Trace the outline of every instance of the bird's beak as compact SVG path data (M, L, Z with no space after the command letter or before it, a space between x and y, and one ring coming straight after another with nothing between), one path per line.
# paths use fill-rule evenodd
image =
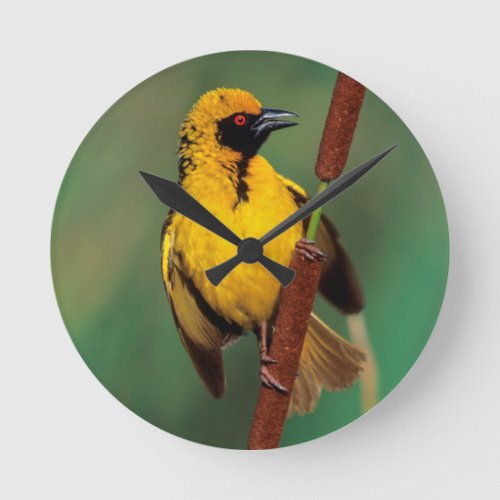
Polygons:
M282 110L267 108L261 108L261 113L258 119L254 123L250 129L254 132L256 137L258 137L265 133L269 133L276 130L297 125L298 123L289 121L279 120L279 118L291 117L293 116L298 117L298 115L292 112Z

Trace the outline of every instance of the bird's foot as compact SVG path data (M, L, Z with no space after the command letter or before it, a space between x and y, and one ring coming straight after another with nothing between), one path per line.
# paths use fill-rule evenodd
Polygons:
M323 262L329 257L314 245L314 241L302 238L297 241L295 246L295 250L297 254L308 260L312 262L315 261Z
M260 371L260 378L262 383L268 388L275 389L279 392L284 394L288 394L289 392L270 372L269 368L266 364L261 364Z
M264 321L260 324L259 331L259 341L260 361L261 365L275 364L277 361L268 355L268 350L269 340L267 335L268 331L268 321ZM274 332L274 326L271 327L273 334Z
M276 364L278 361L267 354L267 351L260 353L260 363L263 365Z
M260 368L260 378L262 383L269 388L273 388L287 395L288 391L271 373L267 365L276 364L277 360L268 355L268 350L269 340L267 335L268 331L268 325L267 321L264 321L260 324L259 333ZM272 328L274 334L274 325Z

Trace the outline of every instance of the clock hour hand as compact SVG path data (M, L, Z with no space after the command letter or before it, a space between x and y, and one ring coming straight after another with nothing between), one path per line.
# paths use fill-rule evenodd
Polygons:
M229 242L237 246L242 240L236 235L181 187L180 185L175 182L141 171L140 174L162 203L219 236Z
M164 204L222 238L238 247L238 254L224 264L213 269L211 274L207 276L213 284L217 284L238 264L248 258L249 245L239 245L243 241L236 235L180 186L175 182L144 172L140 172L143 178L159 199ZM293 279L296 272L266 257L261 253L250 256L252 262L258 261L281 282L282 286L287 286Z

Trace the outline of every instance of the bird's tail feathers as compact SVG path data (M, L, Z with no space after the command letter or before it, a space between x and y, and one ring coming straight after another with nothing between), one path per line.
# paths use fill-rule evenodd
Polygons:
M343 389L352 385L358 377L365 359L364 353L359 349L336 333L312 312L299 363L299 371L292 392L288 416L295 414L303 414L312 412L316 407L322 388L332 391Z

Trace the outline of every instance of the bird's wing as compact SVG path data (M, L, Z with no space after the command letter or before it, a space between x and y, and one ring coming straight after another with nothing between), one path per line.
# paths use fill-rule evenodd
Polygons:
M340 241L340 236L338 232L331 222L324 216L322 215L316 238L317 245L325 253L331 257L323 265L320 278L319 289L324 297L339 308L344 314L354 314L360 312L364 307L364 300L362 287L354 266L351 259L344 248Z
M350 258L340 241L340 234L330 221L323 214L321 218L316 237L316 243L319 248L330 257L323 265L320 279L319 290L324 297L346 314L353 314L363 310L364 302L361 284ZM304 189L289 179L280 176L292 196L299 207L307 201L309 197ZM306 219L305 224L306 229L310 219Z
M198 374L211 394L217 398L223 395L225 388L225 379L221 347L238 333L242 333L240 327L230 324L214 312L204 299L192 281L183 271L181 254L173 249L175 234L173 219L179 215L171 211L165 222L162 232L162 273L165 286L170 302L177 328L184 346L188 353Z

